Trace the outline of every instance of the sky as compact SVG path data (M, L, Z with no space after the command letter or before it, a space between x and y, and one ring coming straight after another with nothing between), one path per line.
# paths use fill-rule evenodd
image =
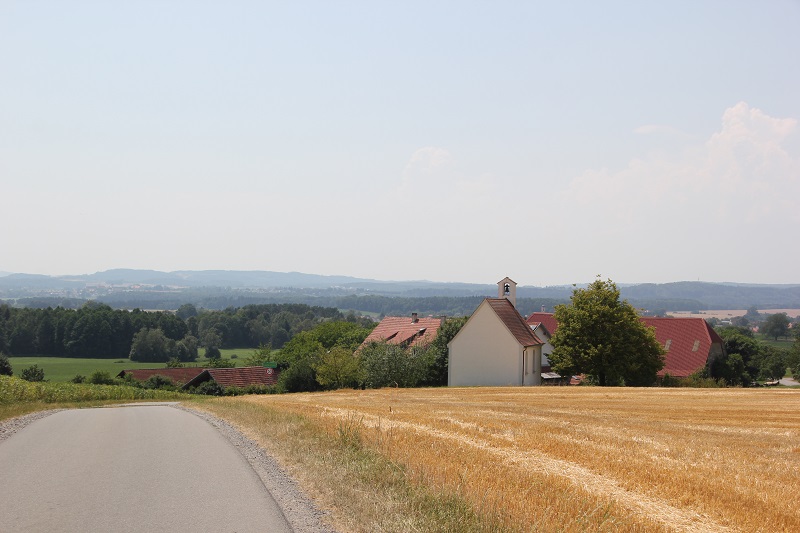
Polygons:
M623 283L690 281L800 283L797 231L800 220L800 4L799 0L634 2L304 1L166 1L0 0L0 271L55 275L91 273L116 268L175 270L266 270L381 279L493 283L507 275L524 286L586 283L599 276Z

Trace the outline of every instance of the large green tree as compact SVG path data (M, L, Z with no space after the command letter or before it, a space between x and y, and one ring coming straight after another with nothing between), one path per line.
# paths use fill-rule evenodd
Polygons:
M777 313L768 316L760 330L763 333L768 337L772 337L776 340L781 336L788 336L789 332L789 327L790 321L786 313Z
M655 383L657 372L664 366L664 351L656 339L654 330L644 325L634 308L626 301L620 299L620 291L611 280L604 281L599 278L585 289L574 289L570 305L558 305L555 309L555 316L559 327L550 340L555 350L549 357L553 371L566 375L585 373L600 386L615 385L646 386Z
M143 328L134 335L129 357L132 361L147 362L165 362L172 358L174 354L175 342L167 337L162 330L158 329Z

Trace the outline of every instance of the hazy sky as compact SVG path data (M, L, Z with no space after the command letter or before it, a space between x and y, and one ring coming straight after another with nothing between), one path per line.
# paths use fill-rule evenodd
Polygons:
M598 274L622 283L694 280L800 284L800 131L800 4L799 0L630 2L357 2L0 0L0 271L51 274L90 273L111 268L273 270L391 279L493 283L507 275L526 286L592 281Z

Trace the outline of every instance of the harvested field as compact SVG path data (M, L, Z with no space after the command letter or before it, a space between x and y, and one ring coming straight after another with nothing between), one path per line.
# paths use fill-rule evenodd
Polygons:
M679 317L688 318L686 317L697 318L717 318L723 320L744 316L747 312L746 308L737 310L707 310L697 313L693 313L682 311L668 312L669 316ZM784 309L759 309L759 312L767 314L785 313L791 318L800 316L800 309L792 308Z
M695 389L605 389L590 387L539 388L390 389L230 398L219 402L243 402L297 414L335 435L345 431L401 466L409 479L438 493L455 494L509 531L800 531L800 393L791 390Z

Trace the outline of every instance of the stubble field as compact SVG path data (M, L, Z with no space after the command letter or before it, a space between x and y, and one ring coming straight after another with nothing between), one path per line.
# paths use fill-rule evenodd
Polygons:
M276 412L321 429L338 439L349 439L389 460L410 484L466 502L490 529L517 531L800 531L800 392L791 390L697 389L605 389L590 387L391 389L216 399L208 408L229 419L284 460L333 513L344 530L415 530L385 517L392 509L344 509L334 500L335 488L325 488L325 484L355 485L355 496L370 493L369 483L359 490L356 479L347 479L349 466L327 482L319 463L286 453L297 431L284 427ZM261 413L274 413L260 422ZM360 518L341 514L364 513ZM313 445L304 456L315 454Z

